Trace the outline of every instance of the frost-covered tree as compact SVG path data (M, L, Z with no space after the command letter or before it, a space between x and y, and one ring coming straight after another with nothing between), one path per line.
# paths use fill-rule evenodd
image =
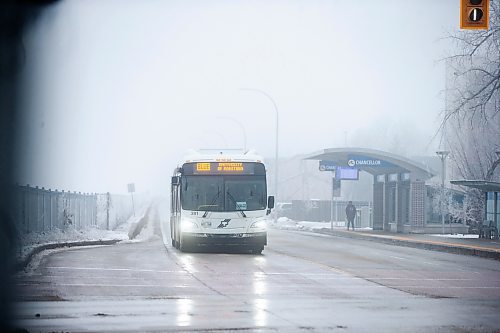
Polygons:
M447 68L447 105L443 119L442 128L444 128L445 138L449 148L455 175L463 179L500 181L500 168L496 152L500 151L500 1L490 1L490 28L486 30L465 30L449 37L455 42L455 53L446 58ZM465 205L466 219L477 222L481 221L483 208L482 193L476 190L467 189L467 198Z
M486 30L464 30L450 37L455 43L456 53L448 57L447 61L453 73L453 78L451 84L452 99L446 111L445 120L452 118L458 118L474 122L480 120L487 122L498 118L500 111L500 99L499 95L500 85L500 1L490 1L490 28Z

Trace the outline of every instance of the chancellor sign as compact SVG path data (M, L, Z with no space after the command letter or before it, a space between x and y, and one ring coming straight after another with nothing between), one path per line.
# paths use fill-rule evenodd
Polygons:
M369 157L357 155L349 155L348 158L347 165L350 167L364 167L362 166L369 167L394 167L395 165L391 163L384 160L371 158Z
M335 162L326 160L320 160L319 163L319 170L322 171L334 171L336 170L336 166Z

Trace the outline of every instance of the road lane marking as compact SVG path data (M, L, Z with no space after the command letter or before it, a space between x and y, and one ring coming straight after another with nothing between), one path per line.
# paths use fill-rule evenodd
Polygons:
M409 259L400 257L394 256L389 256L389 257L401 260L411 260Z
M428 286L388 285L389 286L374 284L376 285L350 286L339 285L337 286L329 286L332 287L338 287L344 289L376 288L403 288L436 289L499 289L500 291L500 286ZM191 286L179 285L155 285L133 284L92 284L78 283L72 284L68 283L64 284L59 284L58 282L57 286L74 287L126 287L155 288L161 287L164 288L166 287L171 288L188 288ZM284 287L285 290L290 287ZM280 289L279 287L274 290Z
M260 272L263 276L266 275L272 276L273 275L291 275L299 277L317 277L323 280L361 280L366 278L344 276L340 276L329 274L313 274L291 273L264 273ZM422 278L400 277L379 277L369 276L365 279L388 280L394 280L417 281L477 281L477 278L473 279L471 278ZM80 279L109 279L111 276L76 276L70 277L66 275L48 275L44 278ZM143 277L112 277L113 279L128 280L143 280ZM159 277L154 279L163 281L163 277ZM218 274L224 276L229 276L225 273ZM44 283L50 283L50 281L41 281ZM25 282L21 280L20 284L25 284ZM249 278L252 274L248 274Z
M75 270L92 270L113 271L122 271L143 272L164 273L181 273L186 274L186 272L182 270L156 270L140 269L118 268L111 268L89 267L78 267L56 266L48 266L47 269L54 269Z
M422 261L421 263L435 266L439 266L439 264L438 263L434 263L426 261Z
M424 240L418 240L410 238L398 236L371 235L363 234L363 236L373 237L376 238L391 239L403 241L407 241L411 243L416 243L416 244L420 243L436 245L441 245L450 247L454 247L470 249L475 249L496 252L500 252L500 249L488 247L474 245L458 244L459 243L444 242Z
M190 286L178 285L170 285L168 284L164 285L154 284L156 285L149 284L151 285L139 284L92 284L80 283L70 284L72 283L60 284L59 283L56 285L60 286L77 287L142 287L140 288L147 287L153 287L158 288L158 287L179 288L187 288Z
M437 241L417 239L407 237L387 235L370 234L365 232L360 232L356 234L363 237L370 238L369 237L382 239L393 240L406 241L413 244L427 244L440 245L450 247L454 247L459 248L483 250L488 251L499 253L500 249L478 245L469 245L465 244L442 241ZM340 237L346 237L342 234L342 230L339 232L340 236L335 234L318 234L321 235ZM314 232L297 232L303 235L314 235ZM490 242L493 243L500 244L499 242ZM292 232L294 231L285 230L284 231ZM370 240L368 239L358 239L361 240Z
M396 286L390 285L386 287L401 289L409 288L428 289L438 289L436 290L445 289L499 289L500 291L500 286L490 286L492 287L484 286L406 286L408 285Z
M180 288L188 288L191 286L185 285L176 285L164 284L166 285L154 284L147 285L141 284L105 284L85 283L56 283L55 285L59 286L76 287L153 287L157 288L157 287ZM15 284L18 286L33 286L33 284Z

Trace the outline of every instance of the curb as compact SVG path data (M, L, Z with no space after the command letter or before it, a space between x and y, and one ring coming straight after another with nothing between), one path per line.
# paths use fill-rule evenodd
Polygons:
M20 261L15 263L14 267L14 271L16 272L20 271L26 267L30 262L35 255L45 250L67 247L87 246L102 245L113 245L123 240L121 239L112 239L110 240L103 240L85 241L81 241L58 243L50 243L41 245L34 248L22 259Z
M372 235L366 235L357 233L347 233L332 231L329 229L324 228L322 229L316 229L312 232L340 237L364 240L377 242L391 245L402 246L441 252L464 255L475 256L497 260L500 260L500 251L481 249L466 245L454 245L437 242L428 241L410 240L380 237Z
M142 217L140 217L138 221L132 224L129 230L128 235L129 239L131 240L138 236L146 225L148 223L150 211L152 207L153 206L149 206L145 211Z

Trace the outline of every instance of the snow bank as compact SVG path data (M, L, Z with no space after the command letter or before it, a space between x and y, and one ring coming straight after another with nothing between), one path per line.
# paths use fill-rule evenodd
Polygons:
M285 217L281 217L277 219L277 224L270 223L269 225L279 229L288 230L296 230L311 231L320 230L324 228L330 229L332 226L332 222L323 222L301 221L295 221ZM345 221L334 221L333 224L334 229L338 229L345 230ZM363 228L356 228L356 230L373 230L369 227L365 227Z
M275 228L286 230L309 230L319 229L327 227L330 228L330 222L327 223L323 222L296 221L290 219L286 217L281 217L277 219L277 224L272 224Z
M431 234L431 236L447 238L465 238L469 239L474 238L479 238L479 235L477 234Z

